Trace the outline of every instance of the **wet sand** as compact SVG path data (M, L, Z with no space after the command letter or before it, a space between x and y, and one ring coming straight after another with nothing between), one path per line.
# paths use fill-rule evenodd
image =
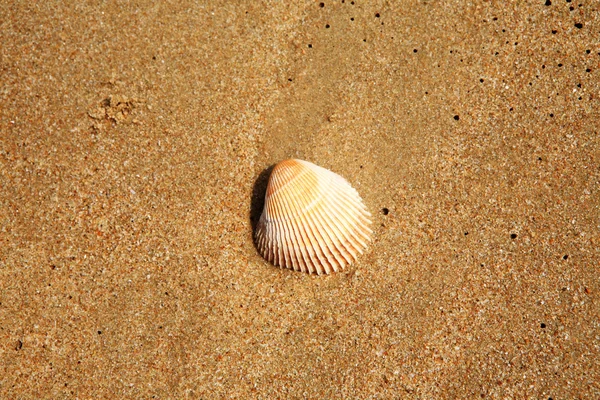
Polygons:
M600 189L600 43L600 3L592 1L466 2L459 1L339 2L262 2L104 2L81 4L8 2L0 5L0 348L0 398L265 398L488 398L585 399L600 398ZM263 260L252 245L252 194L264 169L285 158L303 158L341 174L359 191L374 218L374 239L366 253L345 272L322 277L275 268Z

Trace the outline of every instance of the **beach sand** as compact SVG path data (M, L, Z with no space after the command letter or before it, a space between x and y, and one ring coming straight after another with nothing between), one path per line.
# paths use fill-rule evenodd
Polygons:
M600 138L600 4L596 1L336 1L318 2L116 2L3 2L0 10L0 398L272 399L513 398L550 399L600 399ZM251 220L252 194L264 169L285 158L303 158L344 176L358 190L373 215L374 240L356 263L340 273L322 277L277 268L264 261L253 246Z

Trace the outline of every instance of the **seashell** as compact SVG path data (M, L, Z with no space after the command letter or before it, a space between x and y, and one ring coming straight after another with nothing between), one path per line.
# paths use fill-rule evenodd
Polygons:
M325 274L342 270L353 262L366 247L372 233L370 215L356 190L342 177L324 168L303 160L291 159L280 162L275 166L270 176L266 192L264 208L256 229L255 240L259 251L265 259L277 266L310 273Z

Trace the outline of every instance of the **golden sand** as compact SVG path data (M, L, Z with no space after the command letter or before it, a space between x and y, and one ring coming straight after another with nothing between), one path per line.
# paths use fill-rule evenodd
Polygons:
M4 1L0 11L0 398L272 399L515 398L551 399L600 398L599 253L600 113L600 3L593 1L369 1L315 2L45 2ZM342 273L319 277L273 267L260 256L252 243L252 191L263 169L287 157L305 159L341 174L357 189L373 214L373 241L358 261Z

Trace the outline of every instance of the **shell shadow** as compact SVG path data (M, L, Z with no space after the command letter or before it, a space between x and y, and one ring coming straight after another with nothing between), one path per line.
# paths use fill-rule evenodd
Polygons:
M256 248L255 234L257 225L263 210L264 206L266 191L270 176L275 165L273 164L261 172L255 181L253 187L250 208L249 217L252 229L252 234L253 242Z

